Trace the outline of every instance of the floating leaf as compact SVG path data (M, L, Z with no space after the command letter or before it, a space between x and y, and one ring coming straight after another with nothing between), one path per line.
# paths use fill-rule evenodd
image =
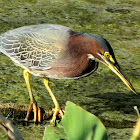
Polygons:
M98 118L92 114L77 106L71 102L68 101L66 104L65 113L64 117L60 123L57 123L55 127L53 126L46 126L44 134L43 140L107 140L107 135L106 130L104 126Z

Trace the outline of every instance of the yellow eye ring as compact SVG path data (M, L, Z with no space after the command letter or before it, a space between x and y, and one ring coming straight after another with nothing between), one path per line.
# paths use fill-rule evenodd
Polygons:
M112 62L115 63L115 61L109 53L110 52L106 52L105 51L104 56Z
M104 55L106 58L110 58L110 54L107 52L106 51Z

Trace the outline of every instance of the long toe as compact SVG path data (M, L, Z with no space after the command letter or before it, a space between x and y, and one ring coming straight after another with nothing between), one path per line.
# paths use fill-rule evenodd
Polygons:
M34 122L41 122L41 111L40 107L37 106L37 103L31 102L28 108L27 114L25 120L28 121L29 121L29 117L30 117L32 111L34 114Z
M41 110L39 106L38 109L38 122L41 122Z
M52 125L56 120L57 115L61 114L60 115L61 119L63 119L64 113L61 109L57 108L53 108L55 109L52 109L54 113L53 112L53 116L50 122Z
M27 114L25 120L25 121L29 121L29 117L31 112L33 109L33 103L31 102L28 108Z

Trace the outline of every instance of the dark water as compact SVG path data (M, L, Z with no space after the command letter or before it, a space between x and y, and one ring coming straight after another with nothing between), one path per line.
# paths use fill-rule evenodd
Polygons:
M140 18L137 17L140 13L140 0L117 0L113 1L109 0L68 0L60 0L56 1L46 0L23 0L0 0L0 33L6 32L8 30L27 25L36 24L48 23L65 25L72 28L77 31L96 34L102 36L108 40L114 50L117 59L120 65L134 86L138 94L134 95L121 81L120 79L105 66L100 63L97 71L88 77L76 80L56 80L50 79L50 86L63 109L67 100L71 101L99 117L107 128L109 139L120 139L127 140L131 135L137 116L133 106L137 105L140 110L140 62L139 64L140 56ZM22 69L14 65L12 61L1 53L0 56L0 104L10 103L14 103L18 105L29 104L29 99L26 87L22 74ZM30 80L33 92L38 103L43 108L50 109L54 106L44 86L41 78L30 75ZM24 138L28 140L33 139L40 140L43 135L43 131L46 123L45 121L40 126L34 125L32 123L27 126L23 123L15 118L8 118L10 119L14 119L16 126L20 131Z

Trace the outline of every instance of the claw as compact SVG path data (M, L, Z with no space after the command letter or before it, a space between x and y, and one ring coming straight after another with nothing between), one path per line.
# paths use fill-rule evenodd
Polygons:
M34 122L41 122L41 110L37 105L37 103L35 103L31 102L28 108L27 114L25 120L28 121L29 119L30 114L33 110L34 116Z
M53 124L56 120L57 115L60 114L61 119L63 119L64 115L64 111L62 111L62 110L57 108L53 108L52 111L54 112L53 115L52 120L51 118L50 124Z

